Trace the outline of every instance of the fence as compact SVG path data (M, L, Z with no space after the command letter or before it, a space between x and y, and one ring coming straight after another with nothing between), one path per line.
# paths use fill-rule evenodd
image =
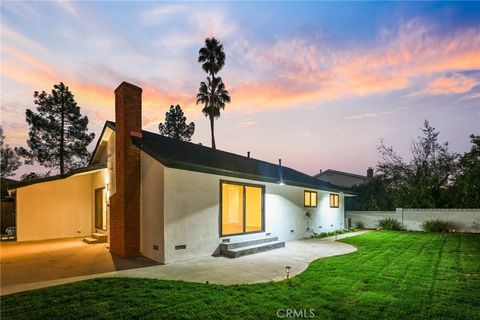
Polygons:
M351 220L351 224L354 226L356 222L363 222L366 228L376 228L377 220L387 217L397 219L402 225L403 229L410 230L422 230L421 224L426 220L439 219L447 222L450 229L454 229L458 232L480 233L480 209L410 209L398 208L394 211L345 211L345 217Z

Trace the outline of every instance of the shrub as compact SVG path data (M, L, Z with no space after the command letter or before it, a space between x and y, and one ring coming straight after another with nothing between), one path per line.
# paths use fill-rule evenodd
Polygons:
M343 230L337 230L336 229L335 234L343 234Z
M331 236L335 235L335 233L333 232L328 232L328 235Z
M343 232L346 233L350 232L351 230L348 229L344 229Z
M448 224L444 221L439 219L434 219L430 220L427 220L422 223L422 229L427 232L446 232L448 228Z
M378 219L377 224L378 228L385 230L401 230L401 225L399 221L393 218L383 218L379 220Z
M363 222L361 221L356 221L355 224L355 228L358 229L364 229L364 227L365 227Z

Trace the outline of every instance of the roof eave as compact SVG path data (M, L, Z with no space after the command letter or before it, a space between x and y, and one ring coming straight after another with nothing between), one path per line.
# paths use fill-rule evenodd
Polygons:
M107 164L95 164L97 165L92 165L72 170L66 174L62 176L59 175L55 176L46 177L35 179L20 181L18 183L14 183L6 189L9 192L21 188L37 184L55 181L58 180L62 180L73 176L79 174L86 173L107 168Z

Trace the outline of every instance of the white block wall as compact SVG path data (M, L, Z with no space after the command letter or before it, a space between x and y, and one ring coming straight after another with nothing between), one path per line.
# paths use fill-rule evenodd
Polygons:
M447 222L450 229L454 229L458 232L480 233L480 209L407 209L397 208L396 211L345 211L346 218L351 218L353 227L356 221L360 221L364 223L365 227L370 228L375 228L378 220L385 217L389 217L397 219L399 222L403 224L403 228L407 230L422 230L421 226L423 222L428 220L439 219Z

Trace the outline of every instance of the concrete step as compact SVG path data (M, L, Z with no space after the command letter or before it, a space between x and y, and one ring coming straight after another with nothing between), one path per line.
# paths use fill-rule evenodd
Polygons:
M102 243L106 243L108 239L108 235L103 233L94 233L93 232L92 237L96 239L100 242Z
M230 258L236 258L247 255L268 251L279 248L285 247L285 242L283 241L275 241L273 242L269 242L251 245L249 246L245 246L225 251L224 251L222 255L223 255Z
M248 240L241 241L237 242L227 243L222 243L221 246L221 250L227 251L232 250L238 248L245 247L262 244L272 242L278 241L278 237L274 236L275 237L269 237L259 238Z
M91 244L100 243L98 239L91 237L86 237L82 240L85 242L89 244Z

